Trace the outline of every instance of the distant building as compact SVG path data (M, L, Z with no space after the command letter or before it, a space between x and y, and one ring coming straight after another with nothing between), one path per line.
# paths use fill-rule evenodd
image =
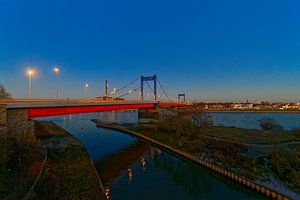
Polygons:
M248 109L253 109L253 104L248 102L249 103L233 103L231 106L232 109L243 109L241 110Z

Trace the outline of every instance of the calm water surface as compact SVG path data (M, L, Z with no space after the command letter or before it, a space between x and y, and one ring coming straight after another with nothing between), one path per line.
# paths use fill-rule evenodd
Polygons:
M282 126L287 130L291 130L295 128L300 128L300 114L292 113L293 114L287 113L209 113L209 114L212 118L215 124L217 125L221 124L225 126L232 126L249 129L260 129L258 120L264 117L272 118L276 120L276 122Z
M181 158L175 156L154 146L144 142L136 138L117 131L109 130L98 128L89 119L98 118L104 121L111 121L123 123L132 122L137 122L137 117L136 112L112 112L110 113L94 113L90 114L48 118L42 120L51 120L68 131L81 140L86 147L95 164L104 186L109 192L110 199L129 199L133 200L138 199L183 199L187 200L192 199L264 199L265 197L255 193L202 167Z

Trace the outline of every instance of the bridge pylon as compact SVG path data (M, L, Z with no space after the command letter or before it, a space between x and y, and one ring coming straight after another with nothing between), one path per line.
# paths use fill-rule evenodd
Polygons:
M181 103L181 99L183 96L183 103L187 102L186 101L186 97L185 93L179 93L178 96L178 103Z
M146 76L141 76L141 101L144 101L144 82L149 81L153 81L154 83L154 99L156 102L157 96L157 76L155 75L151 76L144 77Z

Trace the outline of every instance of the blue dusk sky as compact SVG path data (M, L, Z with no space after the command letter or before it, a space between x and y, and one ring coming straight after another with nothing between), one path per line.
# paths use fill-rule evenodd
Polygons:
M17 98L27 98L28 79L25 72L27 68L32 66L37 72L32 81L32 94L34 98L55 98L56 90L54 66L59 65L61 69L60 92L64 98L80 98L84 96L83 83L89 83L89 97L104 95L104 81L109 79L110 89L121 86L141 75L157 75L170 96L175 96L179 93L186 93L190 100L211 101L257 101L261 100L298 102L300 98L300 1L296 0L181 0L53 0L0 0L0 82ZM139 86L135 84L131 89Z

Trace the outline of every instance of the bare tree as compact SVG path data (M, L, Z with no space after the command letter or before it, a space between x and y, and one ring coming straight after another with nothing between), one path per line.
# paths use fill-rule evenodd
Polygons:
M12 98L10 93L6 91L6 90L2 84L0 84L0 99L11 99Z

